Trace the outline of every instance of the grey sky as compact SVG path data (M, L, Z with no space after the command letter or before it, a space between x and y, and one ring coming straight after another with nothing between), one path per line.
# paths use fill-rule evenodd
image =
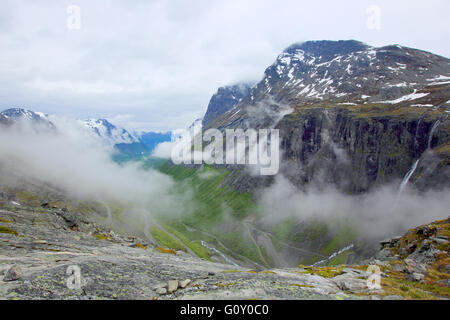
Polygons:
M195 119L203 115L210 97L220 86L240 81L259 80L265 69L285 47L295 42L325 39L355 39L377 46L397 43L450 57L450 23L448 17L450 2L446 0L389 0L306 1L218 0L94 0L1 0L0 8L0 109L23 106L38 111L83 118L94 117L107 117L126 127L162 130L186 127ZM81 30L71 30L66 27L68 17L67 8L71 3L81 7ZM368 29L366 22L368 18L366 10L369 5L378 5L381 10L381 30Z

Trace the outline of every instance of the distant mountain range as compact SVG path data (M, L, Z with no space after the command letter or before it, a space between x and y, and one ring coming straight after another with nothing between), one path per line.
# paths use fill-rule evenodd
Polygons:
M54 124L48 120L46 115L42 113L19 108L12 108L4 111L0 113L0 124L7 125L11 125L16 124L23 121L37 125L41 125L47 128L54 128Z
M265 71L259 83L221 87L212 97L204 118L195 120L190 129L203 123L204 128L233 129L278 129L280 134L281 159L279 177L264 177L256 175L242 166L176 166L168 160L150 159L155 168L171 176L194 197L193 213L173 215L173 221L166 215L168 222L162 233L150 228L148 238L162 246L178 250L183 247L206 259L210 255L203 252L205 239L217 246L209 250L229 256L252 267L290 267L316 262L333 265L350 264L372 254L374 237L406 227L412 219L424 217L441 205L419 207L416 201L423 201L432 193L431 201L438 202L441 193L435 191L448 191L450 176L450 60L428 52L396 45L376 48L357 41L312 41L293 45L284 50ZM171 140L174 134L149 132L135 135L104 120L83 121L88 129L121 151L119 161L142 157L159 143ZM20 118L53 127L45 115L21 109L10 109L0 114L0 122L9 126ZM414 247L418 253L424 252L419 239L411 238L411 234L424 235L430 231L421 227L407 236L412 246L399 246L397 258L412 255ZM403 195L414 197L410 206L396 207L405 187L415 191ZM355 230L353 223L360 218L368 218L368 229ZM263 192L262 204L268 207L266 214L259 214L259 190L269 190L270 194ZM401 238L382 242L392 248L397 246ZM307 200L311 190L313 199Z
M163 142L171 140L171 133L144 132L139 135L130 133L125 129L115 125L105 119L89 119L85 120L79 120L85 127L101 139L105 144L115 148L120 153L119 158L123 160L131 158L140 157L151 154L157 144ZM0 113L0 124L10 126L23 121L36 126L55 130L55 126L46 114L40 112L36 112L22 108L11 108Z

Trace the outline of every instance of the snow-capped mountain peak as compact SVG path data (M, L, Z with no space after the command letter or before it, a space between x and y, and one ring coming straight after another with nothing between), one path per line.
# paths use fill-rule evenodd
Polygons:
M83 124L90 129L96 134L103 139L108 140L113 144L119 144L123 143L128 144L132 143L139 142L139 139L131 134L123 128L114 125L105 119L88 119L83 121Z
M48 118L46 114L39 112L35 112L22 108L10 108L0 113L0 123L7 125L12 125L23 121L28 122L34 125L42 126L48 128L54 128L53 124Z

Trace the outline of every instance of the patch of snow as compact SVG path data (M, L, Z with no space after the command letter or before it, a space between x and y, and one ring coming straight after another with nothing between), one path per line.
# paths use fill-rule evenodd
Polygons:
M450 80L450 77L448 76L440 75L436 77L431 79L427 79L426 81L435 81Z
M414 90L414 93L407 95L404 96L394 100L386 101L381 101L376 103L382 103L395 104L406 101L415 100L426 96L430 94L428 93L417 93L417 90Z
M434 107L434 105L430 104L414 104L410 106L414 107Z

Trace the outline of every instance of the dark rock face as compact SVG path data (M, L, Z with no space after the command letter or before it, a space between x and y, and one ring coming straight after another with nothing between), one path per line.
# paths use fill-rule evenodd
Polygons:
M321 174L326 177L324 183L332 183L349 192L357 193L369 190L371 187L399 180L408 172L415 161L419 159L418 177L421 171L427 171L431 175L449 178L449 169L444 163L449 159L447 154L432 151L433 144L428 150L428 141L431 140L436 146L448 144L449 132L443 130L431 137L431 130L437 120L432 118L419 119L415 118L387 116L361 117L346 109L337 108L329 109L317 109L300 114L287 116L277 126L280 130L282 138L281 145L284 155L284 161L299 162L303 170L294 174L286 172L296 182L308 182ZM439 187L449 183L442 180L428 179L422 177L421 188ZM443 126L448 128L449 120L445 120Z
M300 188L313 181L320 184L333 183L346 192L358 193L366 191L378 185L401 180L418 159L418 167L409 181L420 189L437 188L449 185L450 127L448 116L450 109L450 60L430 53L397 45L377 48L355 41L315 41L291 46L278 56L274 64L266 69L264 77L233 109L208 122L209 126L221 129L232 128L276 128L280 130L282 154L281 172ZM269 178L245 177L233 181L246 181L248 191Z
M243 83L237 85L221 87L212 97L210 101L205 115L202 122L203 126L208 126L211 120L213 120L228 111L239 103L243 97L247 95L251 88L252 84L247 84Z

